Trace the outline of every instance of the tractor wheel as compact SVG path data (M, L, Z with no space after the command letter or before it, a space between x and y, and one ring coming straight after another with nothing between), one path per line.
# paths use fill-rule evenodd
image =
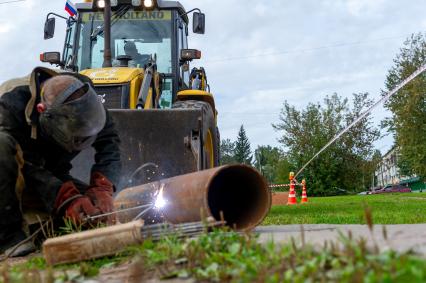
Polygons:
M219 128L217 126L216 129L216 138L217 142L216 140L217 146L217 164L220 165L221 163L221 157L220 144L221 144Z
M188 100L184 101L178 101L173 104L172 108L177 109L201 109L203 114L203 154L204 158L203 163L203 169L213 168L219 165L219 157L218 153L219 149L218 138L218 132L217 128L215 124L215 120L212 108L207 102L192 100Z

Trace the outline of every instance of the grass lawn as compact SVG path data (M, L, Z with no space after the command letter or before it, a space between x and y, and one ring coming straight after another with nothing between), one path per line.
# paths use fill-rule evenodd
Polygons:
M308 203L303 205L285 206L278 206L272 207L271 211L262 224L263 225L300 224L365 224L364 210L367 205L372 210L373 224L403 224L426 223L426 193L421 193L417 194L413 193L402 193L400 194L372 195L340 196L338 197L310 197Z
M302 245L291 242L281 245L272 243L260 244L255 234L242 234L234 232L217 231L197 238L184 240L171 237L165 238L158 242L153 242L148 239L140 245L132 247L118 257L108 258L72 265L59 266L54 269L48 267L43 258L34 258L23 264L11 267L6 265L0 266L0 283L28 282L37 283L44 277L44 282L84 282L88 279L95 278L100 282L105 282L106 278L102 276L102 270L116 268L113 273L117 276L119 272L126 276L115 282L145 282L150 279L173 279L177 278L188 279L192 282L332 282L414 282L426 282L426 260L410 253L399 254L392 251L381 252L368 249L365 240L357 240L342 236L340 244L332 243L323 249L319 250L308 244ZM126 269L120 268L125 263Z

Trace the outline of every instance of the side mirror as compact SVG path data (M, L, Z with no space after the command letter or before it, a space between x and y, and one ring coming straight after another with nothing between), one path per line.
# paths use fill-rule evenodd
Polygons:
M46 63L54 64L62 66L64 65L61 61L61 59L60 52L47 52L40 54L40 61Z
M53 38L55 30L55 18L53 17L51 18L47 18L45 23L44 30L44 37L45 41L47 39Z
M199 34L204 34L205 32L205 15L204 13L194 12L193 15L193 32Z
M180 60L182 62L192 61L194 59L200 59L201 57L201 51L194 49L181 49Z

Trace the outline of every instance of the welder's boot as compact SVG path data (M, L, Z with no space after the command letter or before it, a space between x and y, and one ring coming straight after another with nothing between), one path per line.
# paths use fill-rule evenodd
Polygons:
M6 229L2 229L2 231L9 231L7 232L0 232L0 253L1 253L9 257L18 257L27 255L35 251L37 249L33 243L31 239L25 242L22 242L27 239L27 235L20 229L10 232L10 229Z

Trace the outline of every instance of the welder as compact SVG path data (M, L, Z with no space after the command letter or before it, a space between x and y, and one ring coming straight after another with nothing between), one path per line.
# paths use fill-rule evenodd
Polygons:
M88 217L113 211L113 201L112 197L121 169L119 146L120 141L109 114L92 87L90 78L74 73L58 73L48 68L36 67L28 77L11 80L0 85L0 252L8 254L9 250L27 237L23 215L25 206L23 199L26 194L35 196L31 204L39 207L56 219L66 218L77 224L83 224ZM95 163L91 170L90 185L70 176L71 162L84 148L93 147L95 151ZM30 241L18 247L10 256L22 256L34 250L34 246ZM109 224L113 222L112 217L103 217L100 221Z

